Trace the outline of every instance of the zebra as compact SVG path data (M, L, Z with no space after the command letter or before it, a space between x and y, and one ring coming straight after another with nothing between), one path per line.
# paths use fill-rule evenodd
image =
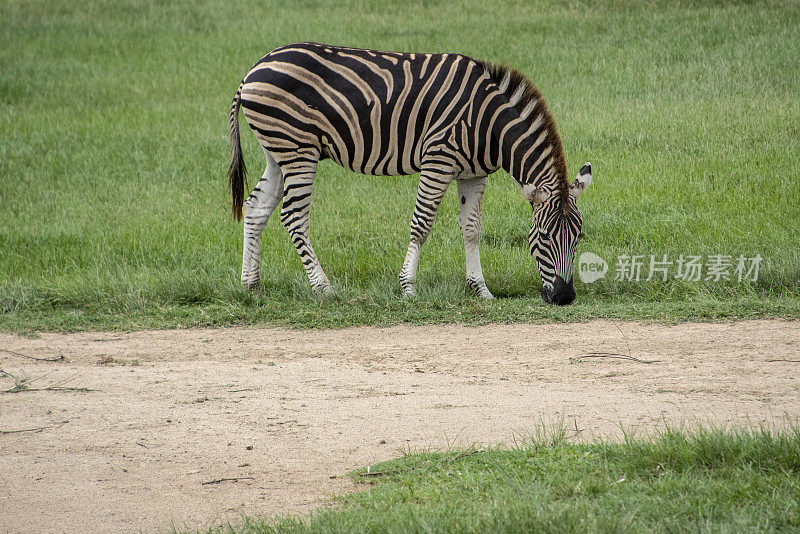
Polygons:
M456 54L401 53L310 43L285 44L265 55L251 68L238 87L230 109L231 162L228 173L234 219L245 221L241 283L249 290L258 292L260 281L260 236L273 210L283 201L280 217L300 257L313 290L328 293L332 289L311 244L309 208L318 161L328 158L351 171L371 175L404 175L421 173L410 225L410 240L399 277L402 296L414 296L420 252L450 181L456 181L465 254L467 284L479 298L493 299L483 277L478 244L481 227L482 202L488 175L503 167L532 207L532 223L528 235L529 251L538 263L542 283L541 296L545 302L566 305L576 298L572 278L574 256L583 221L575 202L591 181L591 165L587 162L569 184L561 140L552 115L540 91L518 70ZM245 169L241 150L238 117L240 109L265 152L266 171L245 200Z

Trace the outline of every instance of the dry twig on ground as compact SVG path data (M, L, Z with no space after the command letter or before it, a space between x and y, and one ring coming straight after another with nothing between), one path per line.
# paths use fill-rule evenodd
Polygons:
M582 355L575 357L571 357L569 361L575 362L579 361L585 358L607 358L628 360L633 361L638 363L649 364L660 362L662 360L643 360L632 356L615 353L590 353Z
M222 478L204 482L201 483L201 485L207 485L218 484L222 482L229 481L251 480L255 480L255 478L250 476L243 477L238 477Z
M20 357L26 358L38 361L48 362L52 362L65 360L64 356L60 355L56 357L41 357L33 356L21 353L7 349L0 348L0 352L4 352L10 354Z
M47 426L26 429L4 430L0 430L0 435L1 435L30 432L35 432L37 433L47 429L51 428L56 425L60 425L65 424L70 421L66 420L63 421L57 422Z
M614 325L623 337L626 343L627 350L627 354L604 352L595 352L569 358L570 361L574 363L586 358L607 358L629 360L639 363L648 364L657 363L662 360L644 360L632 356L632 352L628 338L617 323L612 321Z
M0 376L5 376L11 378L14 382L14 386L11 388L0 390L0 394L28 392L49 391L58 391L91 392L100 390L93 389L86 387L74 387L61 385L66 381L45 387L30 387L30 383L41 378L51 373L48 373L35 379L20 378L0 368Z
M32 432L40 432L50 427L39 427L37 428L26 429L8 430L0 430L0 434L4 435L9 434L19 433Z

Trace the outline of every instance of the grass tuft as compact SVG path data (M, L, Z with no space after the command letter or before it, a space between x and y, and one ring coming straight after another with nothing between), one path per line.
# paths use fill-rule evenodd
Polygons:
M369 476L364 468L351 475L364 490L339 497L335 506L314 511L307 517L247 518L242 525L209 532L261 533L330 532L685 532L689 531L734 532L794 531L800 528L800 430L794 427L784 431L707 428L685 429L668 428L648 440L629 437L620 442L600 441L584 444L571 443L555 428L511 449L495 448L412 454L371 466Z

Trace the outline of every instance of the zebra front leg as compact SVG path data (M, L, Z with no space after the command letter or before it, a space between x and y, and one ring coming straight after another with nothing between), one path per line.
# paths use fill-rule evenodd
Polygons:
M244 287L254 293L259 291L260 283L260 247L261 235L270 216L280 201L283 195L283 177L280 169L274 159L266 152L266 168L262 177L243 205L244 233L243 254L241 282Z
M440 204L448 186L453 176L423 171L421 175L413 214L411 222L411 237L407 252L399 278L402 293L403 297L413 297L416 293L415 288L417 272L421 248L428 236Z
M457 180L457 187L459 199L460 219L460 225L465 246L466 274L467 285L474 290L477 296L486 300L494 298L485 283L481 266L479 250L479 239L481 227L482 207L482 200L486 185L487 177L473 179Z
M329 281L321 267L310 242L310 206L313 183L317 161L292 162L291 168L284 168L284 190L283 207L281 213L281 220L289 235L300 257L310 282L312 290L325 294L331 293L332 289Z

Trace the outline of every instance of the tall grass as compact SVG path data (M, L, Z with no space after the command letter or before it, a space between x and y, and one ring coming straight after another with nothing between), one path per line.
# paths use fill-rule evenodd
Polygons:
M141 0L0 2L0 329L71 329L264 322L311 326L383 322L572 320L599 316L673 319L800 315L799 207L800 103L800 11L793 2L526 2L522 3L450 2L220 2L166 3ZM570 173L587 160L593 162L594 182L580 200L586 233L578 252L593 251L611 263L609 277L593 284L577 283L578 303L560 311L541 303L536 265L524 249L530 212L502 171L491 178L485 199L482 256L488 286L500 299L490 304L474 302L465 289L463 252L453 191L447 195L421 258L418 300L402 302L396 281L407 243L417 179L356 176L326 161L319 168L312 211L312 235L322 264L338 291L336 299L318 301L310 295L300 262L278 220L270 221L262 241L263 296L251 297L238 288L242 228L230 220L224 175L228 164L227 111L237 84L252 62L275 46L300 39L406 51L455 51L513 66L528 74L546 96L562 132ZM620 254L762 255L765 260L757 282L614 281L614 260ZM245 128L243 143L252 183L264 165L261 150Z

